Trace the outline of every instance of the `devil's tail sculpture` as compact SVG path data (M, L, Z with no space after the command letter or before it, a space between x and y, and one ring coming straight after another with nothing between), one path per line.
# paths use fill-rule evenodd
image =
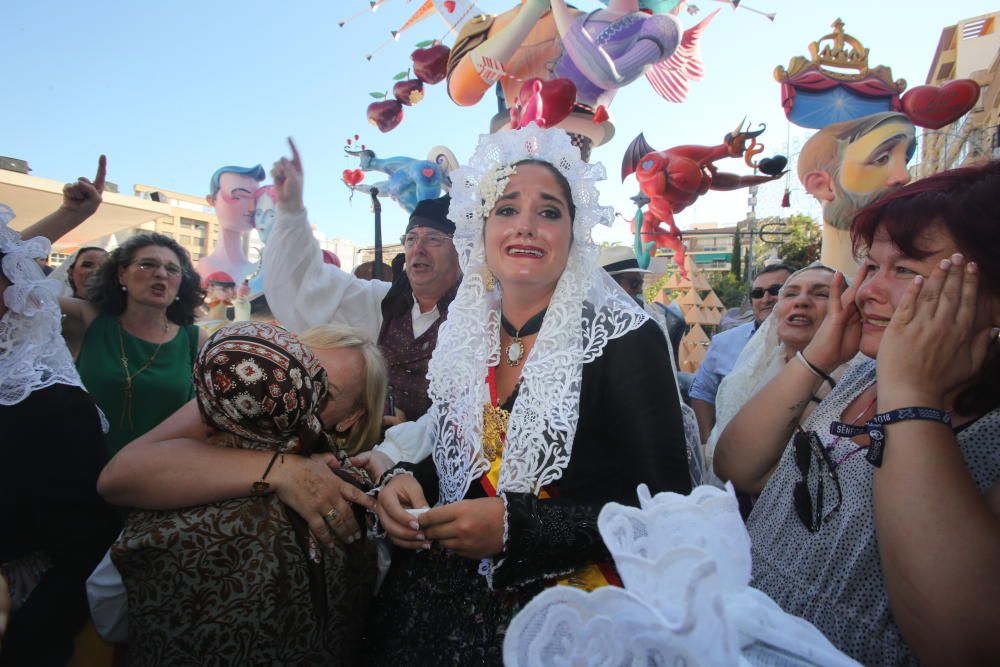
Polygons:
M742 122L735 131L727 134L723 143L716 146L685 145L657 151L647 144L643 134L638 135L628 147L622 162L622 181L634 172L641 192L649 199L646 212L636 220L642 220L639 233L644 240L654 242L657 248L672 249L681 274L685 276L685 249L673 216L696 201L701 196L710 190L726 191L739 189L776 180L784 174L788 159L780 155L754 162L753 160L765 148L755 140L767 129L763 124L757 131L744 130ZM764 175L743 176L718 171L714 163L720 159L743 157L745 164Z

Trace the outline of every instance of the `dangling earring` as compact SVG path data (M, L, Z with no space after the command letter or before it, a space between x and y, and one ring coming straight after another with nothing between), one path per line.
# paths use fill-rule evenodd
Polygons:
M493 291L496 286L496 280L494 275L487 265L484 263L481 269L481 274L486 291Z

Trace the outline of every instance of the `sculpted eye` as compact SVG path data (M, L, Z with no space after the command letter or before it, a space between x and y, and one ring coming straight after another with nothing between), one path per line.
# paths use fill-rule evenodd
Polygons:
M890 156L888 153L882 153L872 158L869 162L869 164L877 166L884 166L889 162Z

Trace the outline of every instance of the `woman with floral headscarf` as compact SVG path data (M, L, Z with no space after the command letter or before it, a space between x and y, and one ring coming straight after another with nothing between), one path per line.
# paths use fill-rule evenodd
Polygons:
M324 553L303 519L271 493L268 473L283 458L322 452L339 452L318 417L336 397L331 397L326 372L314 353L295 336L278 327L262 323L244 322L225 326L212 336L197 358L194 375L202 421L215 431L212 441L216 446L273 452L270 464L252 488L253 495L172 511L133 511L111 557L121 572L128 592L130 661L134 664L164 665L209 664L283 664L306 665L350 664L356 661L363 616L375 582L375 559L371 543L364 539L353 542L333 541ZM367 488L367 480L347 464L344 453L339 473L356 486Z
M514 612L545 585L556 581L591 589L617 580L595 525L600 507L611 501L635 505L637 484L646 483L655 491L688 492L690 485L678 396L663 335L642 309L597 266L597 248L590 235L594 224L611 222L613 211L600 206L595 182L605 177L602 165L586 165L564 131L533 127L483 136L471 161L454 174L449 218L456 223L455 244L464 276L430 365L432 457L415 466L400 466L384 475L377 508L379 521L398 548L370 629L369 659L374 664L500 664L503 633Z

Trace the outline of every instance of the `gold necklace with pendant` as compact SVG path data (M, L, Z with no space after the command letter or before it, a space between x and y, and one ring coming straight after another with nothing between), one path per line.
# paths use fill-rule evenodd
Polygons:
M120 360L125 374L125 385L122 414L120 420L119 427L124 428L125 419L127 415L129 430L133 429L132 411L133 391L133 381L152 364L165 341L167 336L168 324L165 317L162 338L150 357L144 364L133 373L129 372L129 361L124 346L123 327L119 319L119 338L121 355Z
M501 312L501 324L505 332L511 337L511 341L505 348L505 360L510 367L517 367L524 357L525 347L522 338L536 333L540 330L547 308L528 319L523 326L516 330Z

